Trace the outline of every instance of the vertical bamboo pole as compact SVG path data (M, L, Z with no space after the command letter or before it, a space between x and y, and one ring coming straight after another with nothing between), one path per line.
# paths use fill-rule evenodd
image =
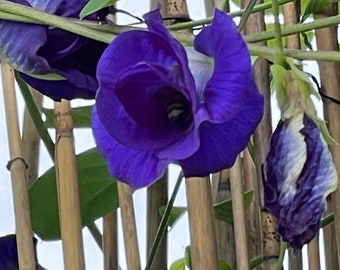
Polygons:
M55 163L58 195L59 215L62 242L63 246L64 264L66 270L85 270L82 234L82 226L80 210L78 179L77 162L74 150L73 123L71 115L70 101L63 100L59 103L55 102L55 120L56 136L55 159Z
M321 269L320 261L319 248L319 238L317 235L308 245L308 254L309 266L309 270L317 270Z
M232 269L236 269L236 257L235 242L234 229L234 225L221 220L215 219L215 223L217 244L218 258L220 259L224 259ZM219 202L227 199L231 199L230 182L230 170L226 169L218 173L213 175L212 182L213 194L213 202Z
M102 244L104 256L104 270L114 270L118 269L118 265L117 248L118 248L117 241L118 241L117 236L117 217L116 213L112 212L107 215L103 218L103 242Z
M122 224L124 239L125 249L127 264L129 270L140 270L141 268L139 250L137 232L135 218L133 202L132 191L130 187L122 182L118 182L119 201L121 212Z
M24 114L23 131L22 137L23 149L23 154L28 166L27 171L27 175L28 187L37 179L38 173L39 154L40 144L40 138L30 115L26 107ZM38 108L41 108L43 98L42 94L35 90L31 88L30 90Z
M256 172L256 183L251 184L255 188L254 197L250 210L253 216L252 221L254 228L258 227L259 232L254 231L248 234L251 241L249 244L251 246L250 255L254 257L254 254L263 254L264 260L262 264L262 269L267 270L273 269L272 267L273 263L279 255L279 253L275 254L275 257L269 257L274 254L272 254L271 250L267 250L266 241L274 241L271 245L277 247L273 250L279 250L279 243L273 239L268 238L266 235L266 231L262 222L260 221L264 219L263 213L259 214L258 211L264 207L264 198L261 167L264 161L270 136L272 131L271 127L272 123L271 119L270 90L269 65L267 60L259 58L254 63L253 68L256 84L264 97L264 115L253 136L254 150L254 160ZM250 15L243 30L245 35L265 31L264 12L259 12ZM250 1L248 0L242 0L241 3L242 7L246 7ZM249 161L249 156L245 155L245 162ZM276 224L273 224L272 230L276 231ZM261 42L260 45L266 45L265 42ZM263 2L262 0L258 0L258 4ZM267 215L271 215L269 212ZM270 259L272 262L268 262Z
M237 269L249 269L249 260L248 255L247 240L245 216L244 208L243 193L243 186L241 164L240 157L238 157L235 162L234 166L230 170L230 184L232 201L233 217L234 229L235 241L236 253Z
M22 153L22 143L19 130L17 104L15 93L14 78L13 71L9 65L3 63L1 66L3 85L5 109L6 113L8 139L10 154L10 160L7 166L11 173L13 196L15 216L16 234L18 255L19 267L23 270L35 270L35 259L32 230L31 226L29 202L27 188L26 172L27 166Z
M291 26L297 23L298 23L299 17L299 12L297 9L297 1L292 1L282 6L284 18L284 25L287 26ZM289 269L292 270L298 270L302 269L303 265L302 264L302 252L294 253L294 251L290 249L288 251L289 265ZM286 40L286 47L292 49L300 49L300 41L299 34L294 34L296 35L290 35L285 38Z
M334 211L335 216L334 223L324 228L324 234L326 262L328 269L339 269L340 257L340 184L337 189L330 197L328 207L330 211ZM319 66L321 84L323 93L333 98L340 100L340 67L339 63L329 62L323 62L318 62ZM324 99L324 115L327 122L330 133L337 142L340 142L340 123L338 120L340 113L340 106L331 101ZM318 29L315 31L317 44L318 49L322 50L339 51L337 35L337 27L327 27L329 28ZM337 4L332 4L317 14L315 14L315 19L336 15L338 15ZM330 148L335 166L337 168L338 178L340 178L340 149L338 145L331 145Z
M204 178L193 177L185 179L190 228L191 244L191 260L193 269L198 270L218 270L218 263L216 239L213 208L210 181L208 177Z
M257 195L258 186L257 179L256 170L254 162L247 148L243 152L242 164L244 183L244 191L253 190L254 192L253 199L247 212L246 219L247 236L248 250L248 255L250 259L259 256L261 253L261 233L260 214L261 216L259 198Z

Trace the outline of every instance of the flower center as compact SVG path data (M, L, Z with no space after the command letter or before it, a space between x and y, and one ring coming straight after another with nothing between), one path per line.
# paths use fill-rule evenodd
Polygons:
M182 129L187 129L190 125L193 119L190 103L188 99L183 95L179 93L178 92L175 96L171 97L171 98L167 104L166 110L167 110L168 119L169 119L171 123Z

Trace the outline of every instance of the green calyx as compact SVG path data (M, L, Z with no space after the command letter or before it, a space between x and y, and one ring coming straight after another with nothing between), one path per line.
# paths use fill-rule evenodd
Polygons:
M323 137L328 144L335 144L336 142L331 136L327 128L325 121L317 116L316 110L311 97L313 95L320 100L320 96L311 83L308 75L300 69L299 64L295 59L286 57L285 60L285 67L281 65L275 64L271 66L271 71L273 79L272 82L273 89L275 90L281 114L281 118L283 121L289 119L299 113L303 112L317 124Z

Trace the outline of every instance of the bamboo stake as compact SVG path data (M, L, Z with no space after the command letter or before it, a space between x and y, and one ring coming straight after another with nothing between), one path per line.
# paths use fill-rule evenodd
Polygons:
M121 212L122 224L124 239L127 264L129 270L140 270L141 268L138 241L134 210L132 194L132 190L129 186L122 182L118 182L118 187L119 201Z
M233 224L228 223L217 219L215 219L215 223L217 244L218 258L220 259L224 259L232 269L236 269L236 256L235 243L234 228ZM231 198L230 185L230 169L226 169L217 174L214 174L212 180L213 195L213 199L214 203Z
M59 216L62 242L63 246L64 264L66 270L81 270L85 269L82 233L82 226L80 210L78 179L77 162L74 151L73 122L71 116L71 109L69 101L63 100L59 103L55 102L55 119L56 137L55 158L55 162L57 185L58 194Z
M340 257L340 184L337 189L331 196L329 200L330 204L328 205L329 211L334 211L334 223L324 228L325 253L326 259L326 264L328 269L339 269ZM340 67L338 63L324 62L319 61L320 76L321 84L323 88L323 93L333 98L340 100ZM337 118L340 114L340 106L326 99L324 101L324 113L330 133L337 142L340 142L340 123ZM316 36L317 46L319 50L339 51L339 48L337 38L337 27L330 27L316 30ZM338 178L340 178L340 149L338 145L331 145L330 150L332 154L333 160L338 173ZM336 4L329 6L319 13L315 15L315 19L323 18L337 14L338 12Z
M249 258L253 258L258 256L262 253L261 247L262 247L260 215L260 202L257 191L258 187L256 171L255 165L253 160L247 148L243 152L242 164L244 183L244 191L253 190L254 194L252 202L247 212L246 219L247 236L248 250L248 254Z
M282 6L284 18L284 25L287 26L291 26L297 23L298 23L299 17L299 13L297 9L297 3L298 2L294 1L286 4ZM293 251L294 250L289 249L288 253L289 263L289 269L292 270L298 270L302 269L302 252L298 252L296 255ZM300 41L299 34L293 34L295 35L290 35L286 37L285 36L286 42L286 47L289 49L300 49Z
M14 79L13 71L9 65L2 63L1 66L3 85L5 109L6 113L7 127L10 156L10 160L7 166L11 173L15 217L16 235L19 267L23 270L35 270L35 259L32 230L31 226L29 202L27 188L26 172L27 166L22 153L22 143L19 130L17 104L15 92Z
M308 245L308 256L309 266L309 270L317 270L321 269L320 263L319 246L319 238L317 235Z
M114 270L118 269L118 256L117 258L118 249L117 251L118 246L117 244L118 240L117 233L117 214L112 212L104 217L103 220L103 242L102 244L104 256L104 270Z
M236 253L237 269L249 269L249 263L247 243L245 216L244 210L243 191L242 174L240 157L238 157L235 162L233 167L230 170L230 183L232 202L233 215L234 231L235 239Z
M191 239L191 254L192 268L196 270L218 270L218 263L216 239L214 219L214 215L210 182L208 177L204 178L193 177L189 178L186 178L186 189Z
M251 257L262 253L264 258L269 258L269 254L271 251L267 250L265 241L273 241L273 240L266 238L266 233L263 222L261 225L262 215L258 213L264 206L264 197L261 168L264 161L270 136L272 131L271 127L272 123L271 114L271 97L269 73L269 65L267 60L259 58L254 63L253 68L256 84L264 97L264 115L253 136L254 150L254 159L256 174L256 179L257 183L253 182L252 186L254 187L254 199L250 211L252 217L253 227L254 231L248 234L250 240L249 245L251 248L250 253ZM248 19L243 30L245 35L250 34L257 33L265 30L264 12L258 12L260 13L251 14ZM271 270L272 269L273 262L268 262L265 260L261 266L263 270ZM250 163L249 156L245 153L245 161L248 165L245 166L245 173L252 169ZM246 7L250 1L248 0L242 0L241 3L242 7ZM279 257L279 249L274 249L278 251L275 257ZM273 242L271 245L275 246L278 242ZM261 42L260 45L266 45L266 42ZM264 1L260 0L256 3L261 3ZM273 228L274 232L276 229L274 226ZM277 259L270 259L273 261Z
M168 200L168 189L167 180L168 176L167 171L164 176L158 181L148 188L147 193L147 218L148 222L147 233L147 246L148 254L150 253L158 228L162 218L159 212L160 207L166 205ZM167 270L167 235L164 235L154 259L153 263L151 267L152 270Z
M37 178L38 174L39 156L40 142L40 138L31 117L29 111L25 108L24 116L22 140L23 146L23 150L24 158L26 161L28 166L27 171L27 176L28 186L32 185ZM38 107L41 108L43 98L42 94L32 88L31 91L32 95Z

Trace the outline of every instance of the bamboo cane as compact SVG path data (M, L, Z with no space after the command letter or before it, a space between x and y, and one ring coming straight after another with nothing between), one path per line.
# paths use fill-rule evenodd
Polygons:
M37 179L38 173L39 156L40 142L40 138L30 115L26 107L24 114L23 131L22 137L23 149L24 158L26 161L28 166L27 171L27 175L28 187ZM32 95L38 107L41 108L43 98L42 94L32 88L31 91Z
M127 264L129 270L140 270L141 268L138 241L134 210L132 192L130 187L122 182L118 182L118 187L119 201L121 212L122 224L124 239L125 249Z
M217 219L215 219L216 236L217 242L217 247L218 255L219 259L224 259L232 269L236 269L236 256L235 243L234 228L233 224L228 223ZM213 202L219 202L223 200L231 199L230 184L230 169L225 169L218 173L213 175L212 179L213 197Z
M298 2L294 1L286 4L282 6L284 18L284 25L287 26L291 26L297 23L298 23L299 17L299 12L297 9L297 3ZM292 270L298 270L302 269L302 254L303 253L299 252L296 254L292 251L294 250L289 249L288 255L289 261L289 269ZM295 35L290 35L286 37L285 36L286 43L286 47L289 49L300 49L300 41L299 34L293 34Z
M85 269L82 233L82 226L80 208L77 163L74 151L73 124L71 116L71 109L69 101L63 100L59 103L55 102L55 120L56 136L55 159L55 163L57 183L58 196L59 214L61 234L63 248L64 264L66 270L81 270Z
M230 184L232 201L233 217L234 229L235 241L236 253L237 269L249 269L249 261L247 243L247 239L245 217L243 197L243 186L241 164L240 157L238 157L235 162L234 166L230 170Z
M340 184L337 189L331 196L328 207L330 211L334 211L335 218L333 224L324 228L325 251L327 268L330 269L339 269L340 257ZM323 62L318 62L319 66L321 84L323 93L333 98L340 100L340 68L339 63ZM337 142L340 142L340 123L337 118L340 114L340 106L324 98L324 113L330 133ZM330 27L328 28L320 29L316 30L316 36L317 46L319 50L339 51L339 48L337 38L337 31L336 27ZM338 178L340 178L340 148L336 145L331 145L330 148L335 166L338 172ZM329 6L316 15L315 13L315 19L323 18L337 14L338 12L336 4Z
M190 228L191 244L191 256L192 266L194 270L218 270L218 263L216 239L213 208L210 181L208 177L204 178L193 177L185 179Z
M118 258L117 256L118 252L117 247L118 249L117 240L118 242L117 231L117 214L112 212L104 217L103 220L103 242L102 244L104 256L104 270L114 270L118 269Z
M320 261L319 248L319 238L317 235L308 245L308 256L309 266L309 270L317 270L321 269Z
M29 202L27 188L26 172L27 166L22 153L22 143L19 130L17 104L15 92L14 79L13 71L9 65L3 63L1 66L3 85L5 109L6 113L7 127L10 156L10 160L7 166L11 173L15 218L16 234L19 268L25 270L35 270L35 259L32 230L31 226Z

